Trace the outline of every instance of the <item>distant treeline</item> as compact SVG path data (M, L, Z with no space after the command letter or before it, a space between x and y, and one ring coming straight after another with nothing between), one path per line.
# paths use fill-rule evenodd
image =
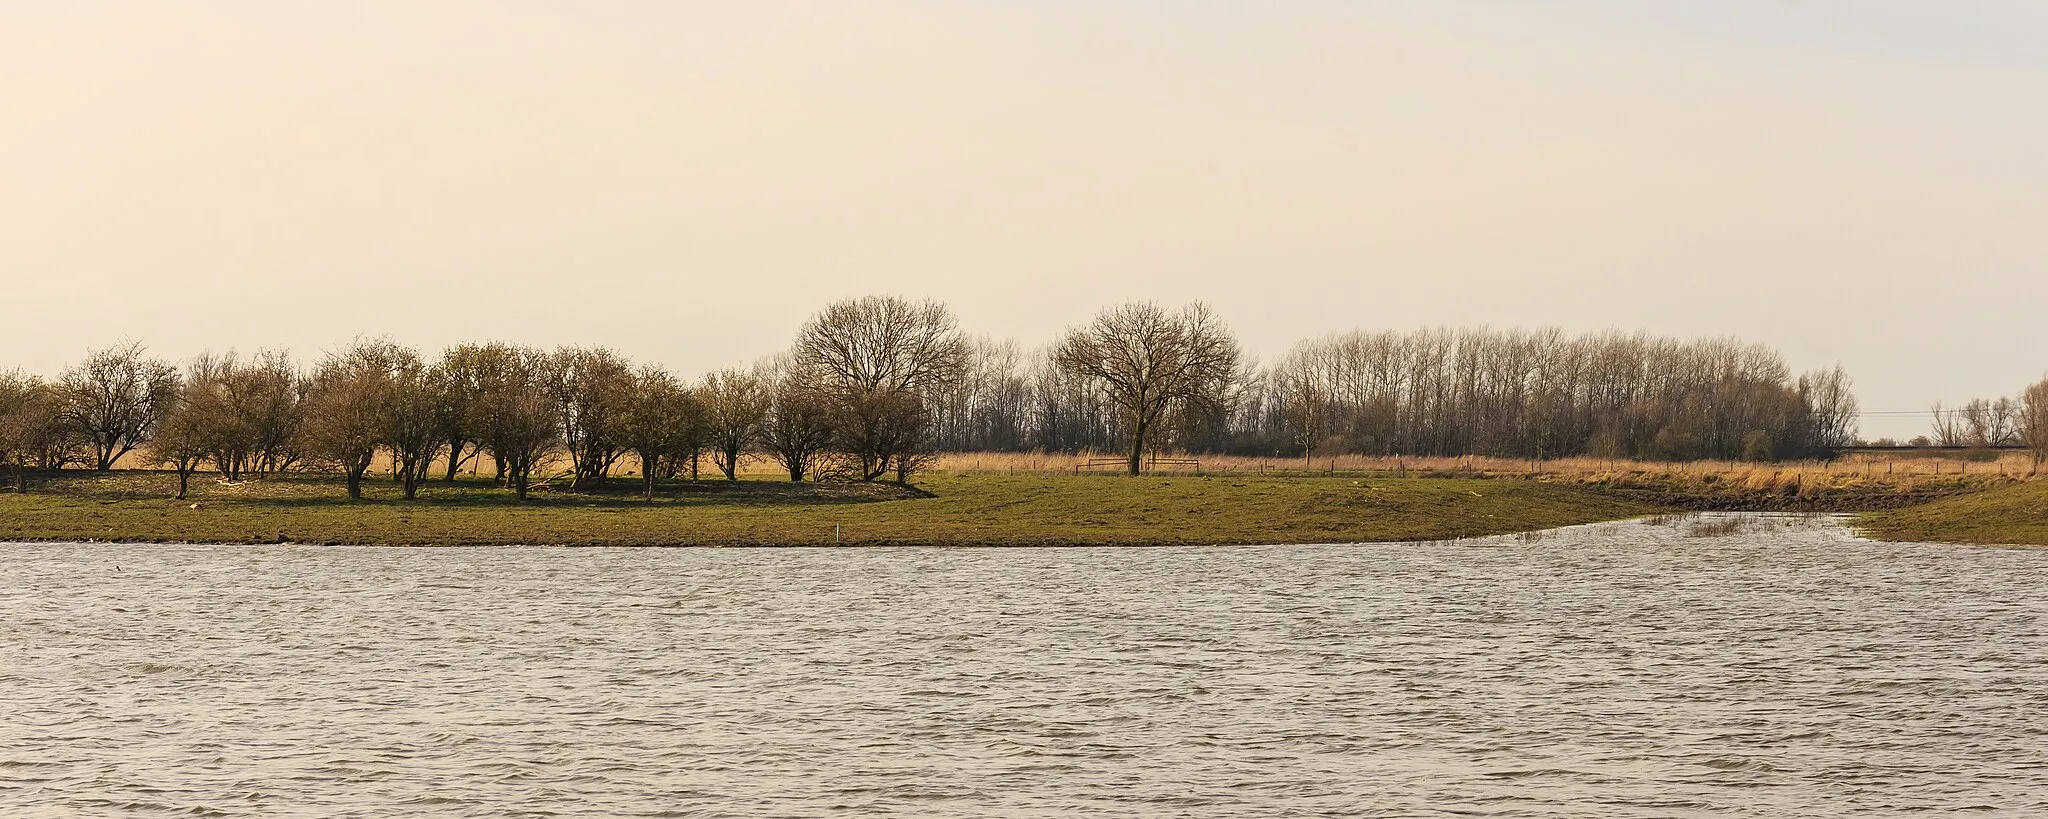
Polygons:
M188 477L205 468L228 477L306 469L341 472L353 497L380 454L411 497L423 482L482 465L521 498L535 477L560 474L574 486L605 481L625 462L637 468L650 497L657 477L698 476L707 465L730 479L750 459L774 461L791 479L906 480L942 451L1119 452L1135 474L1146 452L1166 450L1298 457L1321 453L1766 460L1822 456L1854 441L1856 402L1840 367L1797 375L1769 348L1726 340L1683 341L1638 334L1434 329L1407 333L1356 332L1309 340L1268 364L1245 360L1231 331L1202 303L1171 310L1145 301L1109 308L1042 349L966 336L944 304L871 296L832 304L803 324L789 349L752 367L723 369L690 381L604 348L570 347L547 351L500 342L458 345L431 357L384 339L361 340L316 362L300 363L279 352L205 354L181 366L152 357L134 342L95 351L52 381L21 373L0 374L0 455L24 490L27 472L79 467L106 470L132 451Z
M1640 334L1569 335L1559 330L1512 331L1431 329L1413 332L1353 332L1305 341L1274 362L1236 366L1204 387L1200 399L1177 403L1159 443L1167 448L1255 455L1347 454L1453 456L1466 454L1539 458L1586 456L1656 460L1726 459L1771 460L1819 457L1855 441L1857 406L1849 378L1838 366L1793 377L1780 354L1765 347L1724 340L1683 341ZM966 376L940 397L938 441L948 450L1111 450L1127 443L1125 412L1090 379L1062 366L1053 352L1023 353L1013 343L977 342Z

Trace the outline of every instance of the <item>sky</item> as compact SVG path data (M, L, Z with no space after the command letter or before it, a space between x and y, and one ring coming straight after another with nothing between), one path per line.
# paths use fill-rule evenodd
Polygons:
M308 0L0 1L0 366L53 375L90 348L129 338L180 361L207 349L286 349L310 359L365 334L432 349L467 340L606 345L686 374L750 361L785 347L803 319L834 298L883 293L946 301L969 330L1034 346L1122 300L1209 301L1256 356L1276 357L1299 339L1355 329L1494 325L1738 337L1780 348L1796 369L1846 366L1867 411L1896 412L2014 392L2048 372L2048 6L2031 0L1322 0L754 1ZM1924 418L1871 416L1866 435L1913 435Z

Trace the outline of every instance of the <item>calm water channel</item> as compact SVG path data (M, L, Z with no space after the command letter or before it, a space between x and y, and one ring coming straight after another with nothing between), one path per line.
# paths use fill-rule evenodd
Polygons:
M1892 816L1933 813L2048 817L2048 551L1860 543L1827 519L1711 518L1616 524L1454 544L1133 550L626 550L0 545L0 816L1199 816Z

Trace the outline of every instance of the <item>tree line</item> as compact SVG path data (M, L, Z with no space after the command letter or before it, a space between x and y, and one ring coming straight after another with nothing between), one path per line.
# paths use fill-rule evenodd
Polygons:
M1973 399L1958 407L1945 407L1939 403L1932 405L1932 434L1914 440L1921 443L1955 447L2024 447L2031 455L2033 471L2037 472L2048 459L2048 378L2021 389L2017 397L1999 397L1995 399Z
M601 347L539 349L501 342L457 345L431 357L386 339L362 339L305 366L280 352L204 354L181 367L153 357L137 342L96 350L52 381L18 372L0 374L0 456L23 491L30 471L107 468L134 452L177 473L181 497L193 474L210 469L230 480L304 469L338 472L354 498L381 455L408 499L429 481L484 468L521 500L539 477L566 478L572 489L605 483L629 463L651 499L657 478L698 477L706 462L729 480L749 461L770 461L791 480L907 481L943 451L1118 452L1135 475L1148 452L1166 450L1308 457L1323 453L1767 460L1818 456L1854 441L1856 402L1840 367L1794 376L1775 350L1725 339L1687 341L1637 334L1485 329L1347 333L1306 340L1269 364L1247 360L1229 327L1204 303L1174 309L1143 301L1110 307L1038 350L965 334L943 303L879 296L834 302L805 321L788 349L753 366L722 369L691 381Z

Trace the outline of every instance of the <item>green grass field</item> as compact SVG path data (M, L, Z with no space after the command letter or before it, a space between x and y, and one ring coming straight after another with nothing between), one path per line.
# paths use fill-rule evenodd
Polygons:
M551 544L593 546L821 546L833 544L836 526L845 545L1122 545L1334 543L1447 539L1519 532L1661 512L1656 506L1567 485L1522 480L1073 476L1049 475L985 476L936 475L918 480L917 492L888 485L801 484L754 480L664 484L653 504L639 500L633 479L617 481L610 492L541 492L524 505L487 482L432 483L416 502L403 502L390 482L373 482L363 502L348 502L337 478L297 475L226 485L207 476L195 477L188 500L171 501L174 479L168 474L137 471L68 476L44 483L27 495L0 495L0 540L418 545Z
M2011 485L1900 509L1866 514L1858 517L1857 526L1864 535L1882 540L1983 544L2048 545L2048 482L2036 481Z

